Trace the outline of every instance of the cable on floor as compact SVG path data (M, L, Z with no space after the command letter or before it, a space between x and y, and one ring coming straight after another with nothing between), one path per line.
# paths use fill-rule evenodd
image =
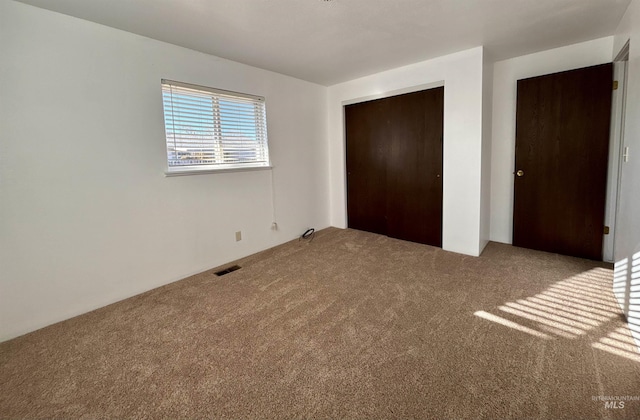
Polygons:
M299 241L303 240L307 240L309 243L314 240L315 234L315 229L313 228L309 228L299 237Z

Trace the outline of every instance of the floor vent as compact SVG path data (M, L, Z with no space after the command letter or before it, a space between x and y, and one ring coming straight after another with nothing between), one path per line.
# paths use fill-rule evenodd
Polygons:
M235 265L222 270L215 273L218 276L222 276L232 272L240 269L241 267L237 265Z

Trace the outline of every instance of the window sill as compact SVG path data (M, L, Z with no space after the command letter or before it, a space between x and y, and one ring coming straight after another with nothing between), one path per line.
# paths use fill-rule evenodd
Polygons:
M165 177L182 176L197 175L210 174L221 173L240 172L259 171L266 170L270 170L274 167L270 165L271 166L247 167L228 168L220 169L191 169L168 171L164 171Z

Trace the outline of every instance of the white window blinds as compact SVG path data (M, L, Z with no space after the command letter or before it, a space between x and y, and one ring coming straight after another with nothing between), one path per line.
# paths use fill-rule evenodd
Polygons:
M162 89L167 150L168 172L247 168L269 166L265 105L265 98L166 80L162 80Z

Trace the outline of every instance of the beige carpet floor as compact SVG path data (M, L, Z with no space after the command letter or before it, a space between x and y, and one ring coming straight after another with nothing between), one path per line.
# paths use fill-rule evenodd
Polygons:
M369 233L351 230L325 229L311 242L292 242L239 261L241 269L222 277L206 272L0 344L0 418L326 418L543 419L640 418L640 401L626 401L623 408L608 407L597 397L640 396L640 360L611 293L612 271L605 264L491 243L479 259Z

